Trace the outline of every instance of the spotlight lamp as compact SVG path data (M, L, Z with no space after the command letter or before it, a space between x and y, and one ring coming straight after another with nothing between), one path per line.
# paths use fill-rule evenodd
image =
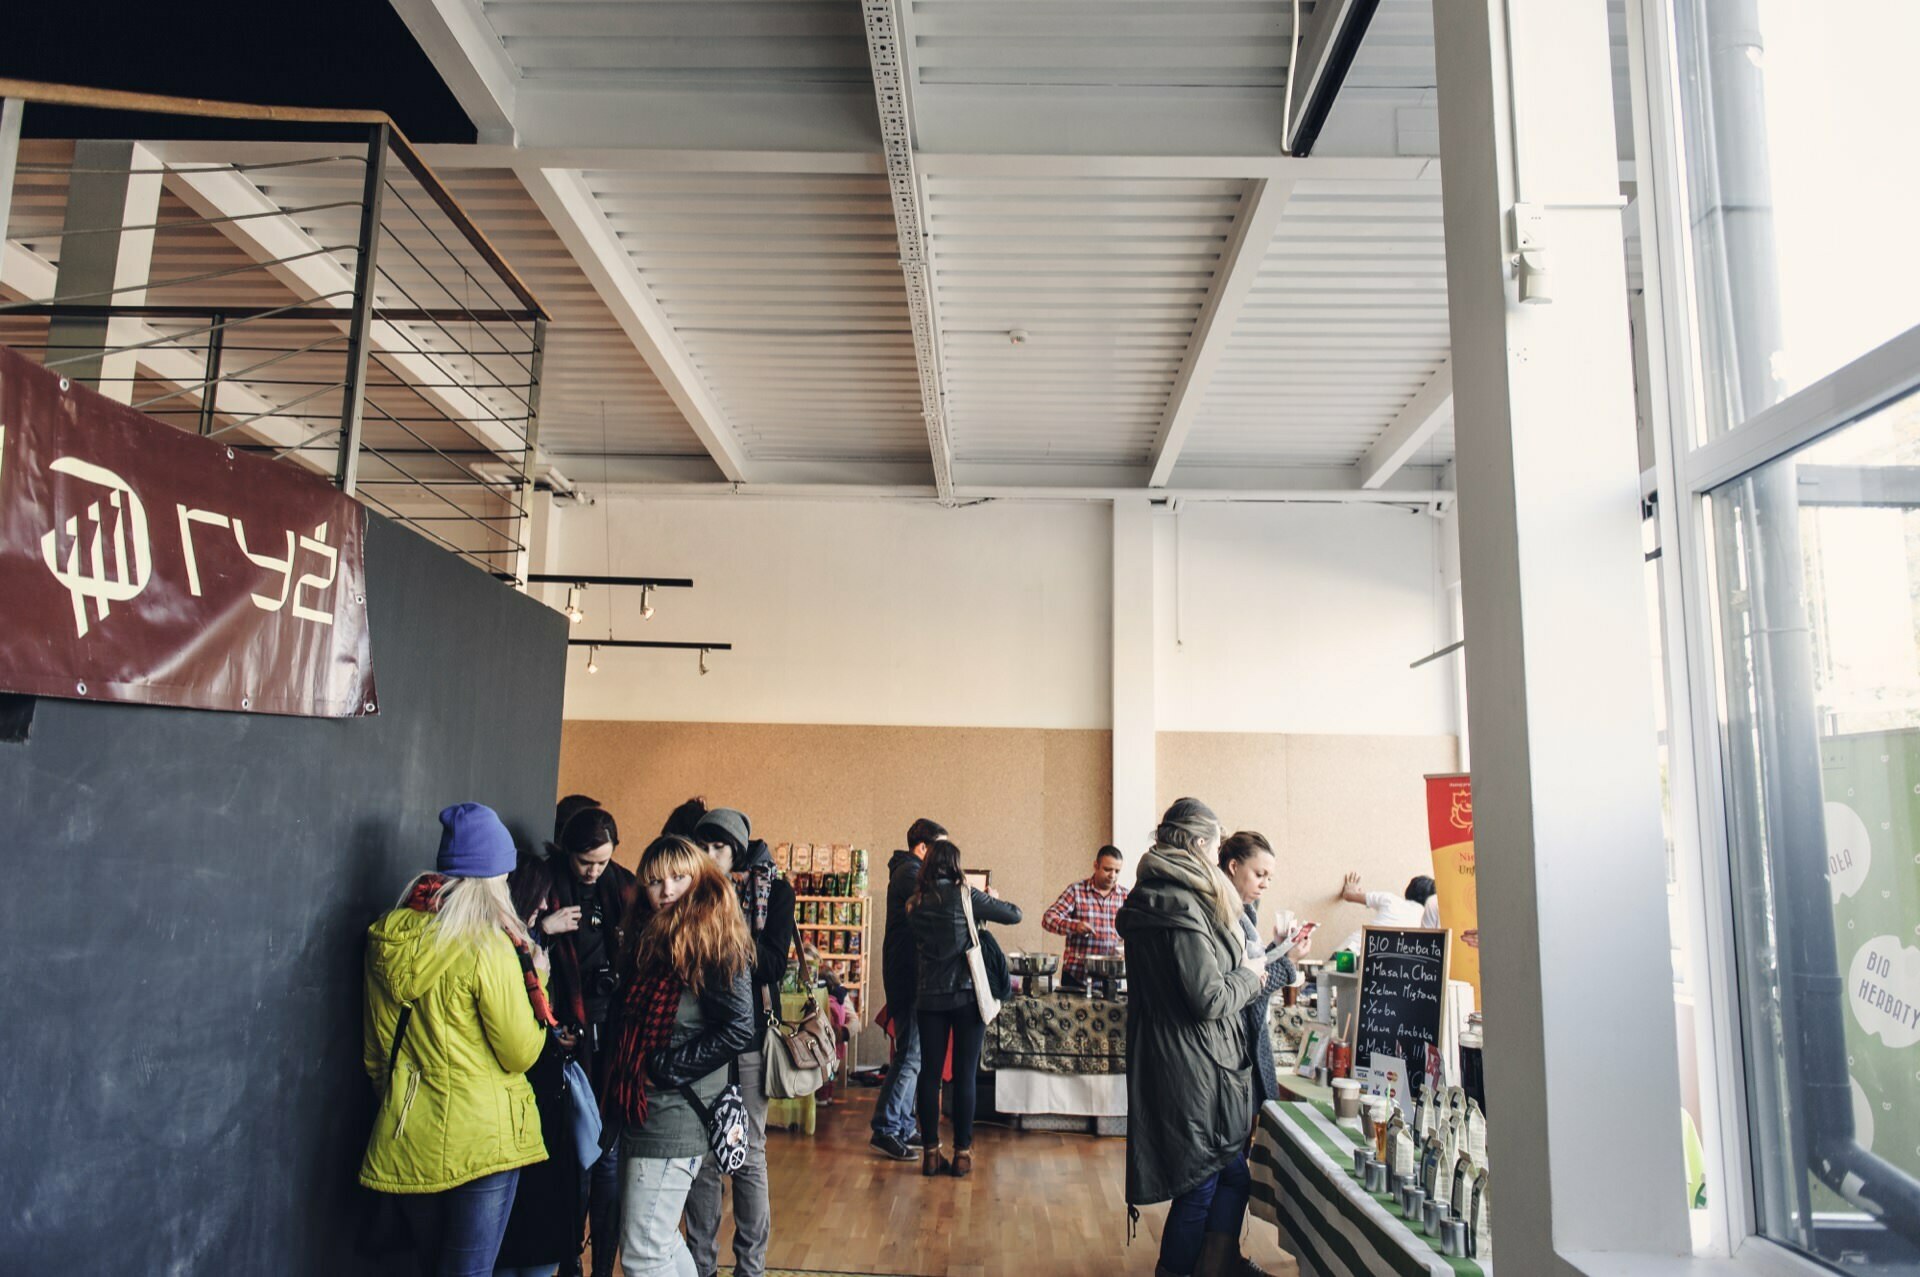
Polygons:
M577 625L583 621L585 614L579 605L584 586L575 585L569 587L568 592L567 604L562 613L568 617L570 623Z
M650 601L650 586L643 586L642 590L640 608L642 620L651 620L655 610Z
M710 671L707 662L708 649L702 648L699 653L699 673L703 676L707 675Z
M599 667L597 663L597 646L589 648L589 660L586 667L586 672L591 675L599 673Z

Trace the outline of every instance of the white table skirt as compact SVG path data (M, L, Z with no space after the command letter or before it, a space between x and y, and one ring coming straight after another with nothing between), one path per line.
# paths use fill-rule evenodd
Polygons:
M995 1105L999 1111L1007 1113L1102 1117L1124 1117L1128 1112L1125 1074L1088 1075L1051 1073L1031 1070L1001 1068L995 1071Z

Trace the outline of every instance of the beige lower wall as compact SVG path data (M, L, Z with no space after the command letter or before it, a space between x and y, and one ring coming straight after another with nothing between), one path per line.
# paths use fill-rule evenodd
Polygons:
M1313 953L1323 957L1365 919L1366 909L1338 901L1343 874L1349 870L1361 872L1366 888L1400 892L1415 874L1432 874L1422 777L1458 767L1457 740L1450 736L1360 736L1217 733L1161 733L1157 739L1158 801L1163 808L1182 795L1198 796L1215 808L1229 831L1249 828L1265 834L1275 847L1278 864L1274 880L1262 902L1263 932L1281 907L1323 923Z
M1111 837L1111 735L1106 731L681 723L568 720L563 735L559 793L587 793L605 804L622 824L621 862L632 867L673 806L692 795L749 813L756 835L772 842L851 843L873 852L875 898L882 897L886 860L916 816L931 816L949 826L969 866L991 868L994 888L1027 911L1026 922L1002 932L1008 947L1060 946L1038 928L1039 914L1066 884L1085 874L1094 851ZM1231 828L1257 828L1275 843L1281 866L1265 912L1284 906L1328 924L1319 952L1359 923L1362 910L1334 902L1345 869L1358 869L1372 885L1397 890L1415 873L1429 872L1421 776L1454 768L1458 754L1452 737L1291 736L1223 733L1162 733L1158 739L1158 797L1162 806L1189 792L1211 803ZM1123 831L1117 844L1136 860L1150 831ZM877 951L884 932L883 910L876 910L872 943ZM879 1005L877 970L868 995Z

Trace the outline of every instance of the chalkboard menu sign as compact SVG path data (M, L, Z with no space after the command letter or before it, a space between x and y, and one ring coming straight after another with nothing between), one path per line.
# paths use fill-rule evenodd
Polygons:
M1375 1053L1405 1060L1408 1074L1418 1092L1424 1074L1426 1046L1440 1047L1448 966L1448 932L1444 929L1365 928L1359 975L1358 1014L1355 1023L1355 1062L1369 1064Z

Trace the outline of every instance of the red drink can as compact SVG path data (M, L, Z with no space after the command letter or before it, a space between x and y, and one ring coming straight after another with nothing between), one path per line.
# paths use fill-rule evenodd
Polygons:
M1337 1041L1329 1044L1326 1057L1329 1078L1347 1078L1352 1074L1353 1048L1349 1043Z

